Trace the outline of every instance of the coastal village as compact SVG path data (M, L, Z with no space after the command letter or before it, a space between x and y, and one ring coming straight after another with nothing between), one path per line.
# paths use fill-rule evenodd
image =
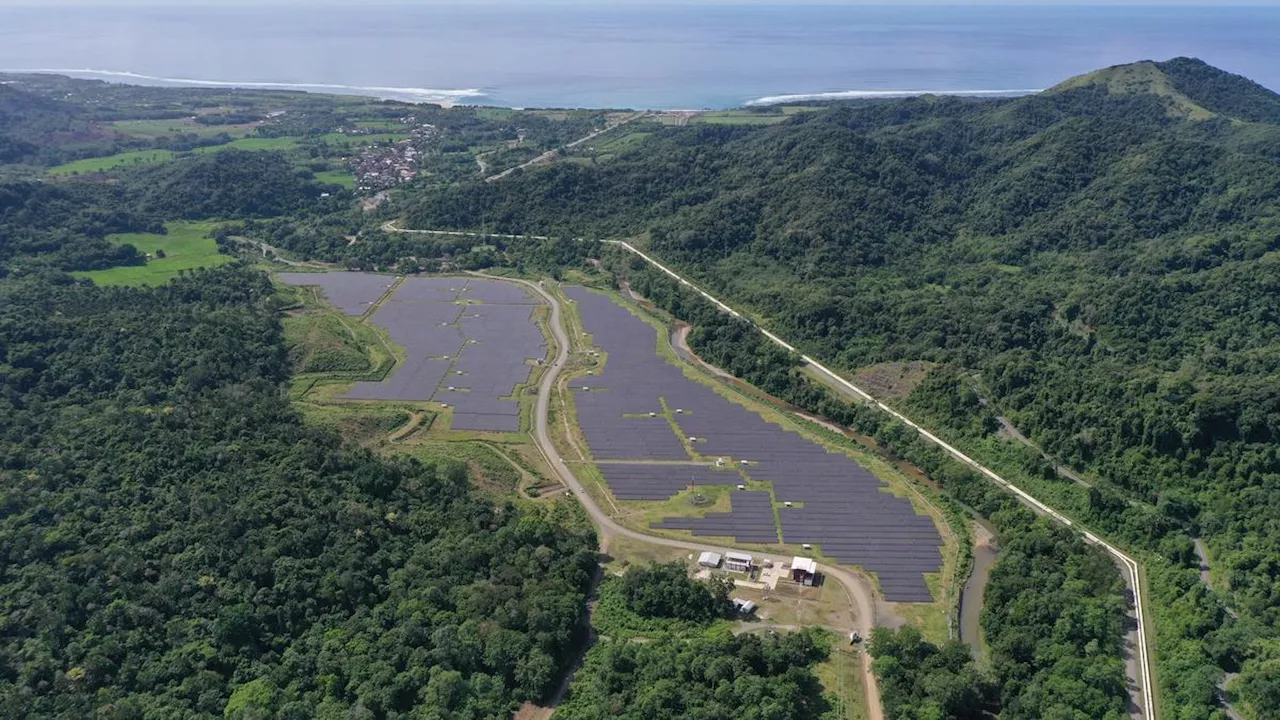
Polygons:
M422 124L413 128L409 137L392 143L374 145L365 148L357 155L346 159L346 163L355 176L357 189L362 192L376 192L389 189L413 181L419 174L421 159L429 147L439 136L438 128L431 124ZM371 130L364 128L338 128L338 132L349 135L374 134ZM406 124L412 122L412 117L402 119Z

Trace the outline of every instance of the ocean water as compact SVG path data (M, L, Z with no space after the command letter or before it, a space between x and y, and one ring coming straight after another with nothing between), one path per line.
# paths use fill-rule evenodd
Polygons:
M258 7L0 7L0 70L52 70L145 84L194 84L283 87L364 94L415 101L453 101L521 107L617 107L691 109L728 107L782 97L849 96L931 91L980 93L1037 90L1091 69L1136 60L1191 55L1280 90L1280 7L1180 6L899 6L763 4L542 4L528 0L511 5L402 5L352 4L315 7L267 3Z

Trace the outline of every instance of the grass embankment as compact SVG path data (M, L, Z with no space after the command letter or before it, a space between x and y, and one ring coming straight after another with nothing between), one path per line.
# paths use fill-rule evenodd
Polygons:
M382 403L348 403L341 405L327 405L307 403L297 403L296 407L308 422L329 427L340 435L345 442L366 446L378 445L386 441L387 437L406 424L420 411L414 407ZM432 418L428 417L420 419L420 424L429 426Z
M367 322L340 313L324 300L318 288L309 286L301 287L277 284L277 294L286 302L298 306L283 322L287 349L295 371L291 383L290 394L293 399L324 403L345 391L353 382L382 380L397 364L406 358L405 351L394 344L385 331Z
M166 224L167 234L133 233L107 236L111 242L130 244L149 257L144 265L115 267L103 270L76 272L75 276L89 279L99 285L152 286L163 284L183 271L204 267L213 267L231 262L235 258L219 253L216 242L208 235L218 224L211 222L172 222ZM165 257L158 256L161 251Z

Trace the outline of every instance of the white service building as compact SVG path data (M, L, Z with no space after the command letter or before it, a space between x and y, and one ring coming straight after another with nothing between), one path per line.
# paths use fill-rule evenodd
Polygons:
M733 572L750 573L753 566L753 557L749 554L734 552L729 552L724 555L725 570Z

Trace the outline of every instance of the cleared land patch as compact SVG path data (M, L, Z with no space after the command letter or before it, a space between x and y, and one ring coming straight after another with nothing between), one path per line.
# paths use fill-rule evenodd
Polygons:
M782 122L799 113L823 111L827 108L814 106L781 106L780 112L772 111L759 111L747 109L738 109L700 113L692 118L691 123L743 125L769 125Z
M72 273L77 277L88 278L101 285L153 286L163 284L183 271L204 267L213 267L231 262L236 258L219 253L216 243L209 235L217 223L203 222L173 222L165 224L169 234L132 233L107 236L109 241L123 244L127 243L148 255L147 263L139 266L123 266L101 270Z
M924 378L932 366L932 363L916 361L908 362L888 362L862 368L853 377L854 384L864 389L875 397L885 399L899 399L908 396Z
M322 183L339 185L348 189L354 189L356 186L356 181L354 176L351 172L344 170L330 170L315 173L315 179Z
M84 159L49 168L48 173L52 175L66 176L67 175L96 173L123 167L140 166L165 162L175 157L176 153L168 150L153 149L120 153L108 156Z

